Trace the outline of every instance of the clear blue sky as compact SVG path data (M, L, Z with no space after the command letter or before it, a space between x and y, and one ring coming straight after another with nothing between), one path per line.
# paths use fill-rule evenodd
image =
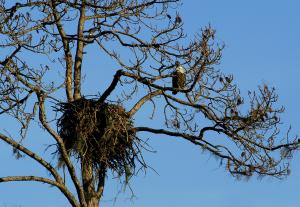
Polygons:
M208 1L198 0L185 1L179 11L184 19L186 32L191 36L202 27L210 23L217 31L217 40L226 43L222 63L219 67L223 72L233 74L237 83L243 92L249 89L255 89L260 83L266 83L276 87L280 97L279 103L285 106L286 111L282 119L284 123L283 130L292 125L292 135L300 134L300 110L299 106L300 76L300 23L300 0L254 0L250 1L230 0L212 0ZM117 194L117 187L114 182L107 189L102 207L120 206L145 207L197 207L201 206L212 207L232 207L236 206L251 207L267 206L278 207L300 207L299 189L300 183L300 153L296 154L292 163L292 174L285 180L280 181L273 178L266 178L259 180L254 177L247 181L238 181L229 175L224 168L218 166L219 162L206 154L202 154L198 148L185 142L162 136L152 136L151 145L158 152L154 154L146 154L146 161L160 174L149 170L145 176L142 174L133 181L132 187L137 197L131 201L127 199L129 194L121 194L115 204L111 200ZM39 184L12 184L0 184L0 207L38 207L67 206L66 200L53 188ZM10 158L12 150L0 142L0 176L35 173L43 176L46 172L35 165L28 167L30 161L26 159L15 161ZM32 138L33 143L31 147L37 150L40 145ZM10 127L8 122L0 126L0 130Z

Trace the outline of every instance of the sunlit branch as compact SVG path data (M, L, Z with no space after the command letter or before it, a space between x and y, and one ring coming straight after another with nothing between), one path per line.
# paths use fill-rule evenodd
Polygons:
M44 94L38 94L39 104L39 119L44 128L48 131L51 136L55 139L59 146L60 147L61 153L65 162L70 175L73 182L77 191L81 205L86 206L86 204L83 189L76 175L76 172L74 167L69 157L64 144L61 138L48 124L46 118L44 102L45 100Z
M161 90L158 90L154 91L148 94L139 100L128 113L129 116L133 116L142 106L144 104L148 101L154 97L162 94L163 92Z
M73 75L72 68L73 63L72 56L70 46L68 41L66 33L62 24L60 20L60 18L56 9L56 2L55 0L51 0L51 2L52 14L55 20L55 24L60 35L62 40L64 51L66 63L66 71L65 75L66 81L66 93L68 101L73 101L72 86L72 73Z
M77 40L77 45L75 58L74 69L74 99L76 100L80 99L81 95L81 69L82 65L83 55L84 42L79 40ZM83 39L83 34L85 22L85 14L86 4L85 6L86 1L84 0L82 0L79 19L77 27L77 34L79 39Z
M1 139L10 145L14 148L19 150L27 155L36 161L48 170L52 175L58 183L63 183L63 181L61 177L52 165L39 156L23 146L15 141L11 138L7 136L3 135L5 134L0 134L0 139Z
M72 194L65 186L64 184L60 183L57 182L47 178L36 176L9 176L5 177L0 177L0 183L3 182L25 182L32 181L36 182L49 184L50 186L54 186L58 188L66 197L70 203L73 207L80 207L80 206L73 195Z

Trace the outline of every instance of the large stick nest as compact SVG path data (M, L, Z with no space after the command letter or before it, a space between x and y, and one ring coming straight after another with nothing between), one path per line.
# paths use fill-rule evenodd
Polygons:
M74 156L78 159L84 160L92 163L94 168L110 169L121 175L127 172L128 168L133 169L135 168L135 160L138 156L139 151L137 147L140 140L136 136L132 131L133 125L132 119L127 114L122 106L118 104L104 103L99 103L95 100L89 100L83 98L70 103L60 103L57 108L62 114L57 123L59 134L63 140L67 151L69 155ZM59 148L60 163L63 163Z

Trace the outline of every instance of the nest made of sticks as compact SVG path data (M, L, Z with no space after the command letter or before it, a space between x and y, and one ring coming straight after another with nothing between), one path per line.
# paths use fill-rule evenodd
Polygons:
M67 151L69 155L92 163L94 168L110 169L120 175L124 174L129 169L135 168L135 160L138 156L136 146L137 148L139 140L131 129L133 128L133 121L127 114L125 110L120 104L104 103L98 103L97 100L85 99L84 98L68 103L62 103L58 104L57 111L61 112L62 116L58 120L57 125L59 134L63 140ZM60 164L64 163L59 149L58 148Z

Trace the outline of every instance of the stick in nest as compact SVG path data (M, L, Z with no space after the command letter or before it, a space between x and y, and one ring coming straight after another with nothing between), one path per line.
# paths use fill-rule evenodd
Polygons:
M138 148L140 145L140 141L132 131L133 125L133 121L127 114L125 110L121 105L106 103L100 103L95 100L89 100L84 98L68 103L60 103L57 108L57 111L61 112L62 114L57 123L58 131L63 140L69 155L85 161L92 162L94 169L111 169L112 171L117 172L120 176L128 172L128 167L134 170L135 168L135 159L139 160L140 152ZM59 152L59 166L63 165L62 157ZM146 166L143 162L142 166Z

